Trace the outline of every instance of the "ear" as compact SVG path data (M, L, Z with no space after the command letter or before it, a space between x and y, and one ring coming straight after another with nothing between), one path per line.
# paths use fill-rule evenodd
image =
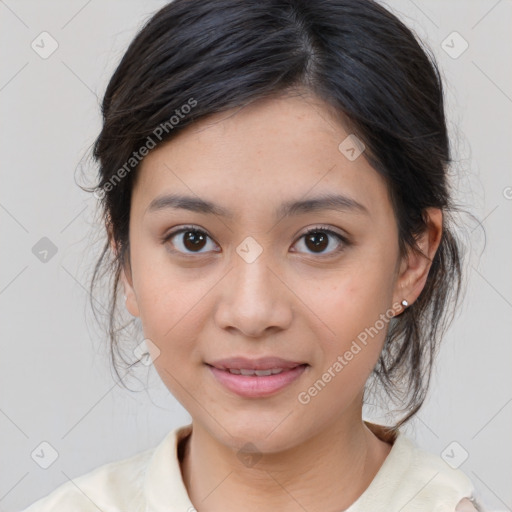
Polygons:
M138 316L140 315L133 283L129 258L127 262L123 264L121 271L120 276L124 291L125 301L126 308L132 316ZM114 242L111 240L111 248L114 253L116 253L117 249Z
M442 210L435 208L428 208L425 213L426 215L426 229L416 240L422 254L409 250L407 254L401 262L393 299L393 304L400 303L405 299L409 305L415 302L425 285L433 259L441 241L442 235L443 217Z

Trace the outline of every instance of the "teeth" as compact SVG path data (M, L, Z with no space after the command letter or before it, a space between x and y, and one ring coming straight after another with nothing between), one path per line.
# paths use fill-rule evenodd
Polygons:
M284 370L281 368L276 368L274 369L261 370L243 369L227 369L230 373L238 375L251 376L267 376L281 373Z
M256 375L259 376L267 376L272 374L272 370L270 369L266 370L255 370Z

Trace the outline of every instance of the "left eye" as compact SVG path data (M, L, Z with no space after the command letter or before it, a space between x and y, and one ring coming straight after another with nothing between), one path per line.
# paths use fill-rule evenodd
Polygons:
M343 236L329 229L319 227L308 230L299 240L305 246L312 251L312 254L326 254L325 248L333 245L329 239L335 238L338 241L334 245L334 249L330 251L327 251L327 254L333 254L341 251L348 242Z

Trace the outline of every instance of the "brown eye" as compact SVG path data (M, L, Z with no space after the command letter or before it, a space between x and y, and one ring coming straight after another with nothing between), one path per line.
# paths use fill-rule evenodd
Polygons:
M182 234L184 235L183 240L183 244L188 250L195 251L200 250L204 247L206 238L202 233L195 231L187 231Z
M186 255L195 253L200 254L207 252L216 246L211 240L211 239L204 231L191 227L184 227L168 235L163 241L168 242L173 246L172 250ZM211 248L207 247L210 242ZM206 247L206 251L202 250Z
M305 236L305 242L306 246L314 252L322 252L329 244L328 235L322 232L314 232Z
M300 239L310 254L329 255L339 252L348 244L348 241L341 235L329 229L318 227L308 230ZM331 250L325 250L330 248Z

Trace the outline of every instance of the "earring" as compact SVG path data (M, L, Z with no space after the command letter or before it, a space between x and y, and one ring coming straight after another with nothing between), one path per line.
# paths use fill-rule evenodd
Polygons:
M408 304L407 300L403 299L405 300L402 300L401 304L405 307L404 308L408 307L409 304Z

